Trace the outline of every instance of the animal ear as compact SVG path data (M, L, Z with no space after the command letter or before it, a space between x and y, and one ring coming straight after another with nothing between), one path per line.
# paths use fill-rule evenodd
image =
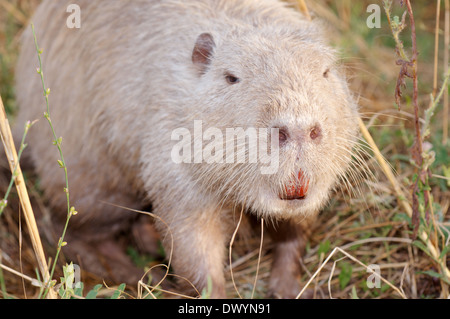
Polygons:
M207 33L202 33L197 39L192 55L192 60L193 64L197 67L201 74L205 73L206 70L211 61L211 59L215 47L215 43L213 38L211 34Z

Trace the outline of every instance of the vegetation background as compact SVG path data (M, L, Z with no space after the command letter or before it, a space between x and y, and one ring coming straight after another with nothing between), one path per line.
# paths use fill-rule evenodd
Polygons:
M395 172L395 182L390 181L369 147L362 143L360 156L371 170L372 174L361 173L361 177L354 180L355 190L350 193L344 188L340 189L320 215L303 260L304 275L301 282L311 290L316 298L443 298L449 297L448 256L450 225L450 142L445 137L448 133L448 85L443 88L444 93L431 120L429 137L424 141L424 149L434 156L427 184L421 186L417 192L419 200L419 224L415 223L400 202L395 185L404 191L406 202L412 205L411 186L418 171L412 160L412 147L414 140L413 80L405 77L401 109L395 104L395 94L400 67L391 27L399 24L406 6L392 0L392 18L389 22L382 5L387 1L365 0L306 0L292 2L294 6L306 5L310 14L325 21L329 28L330 39L339 52L352 89L359 98L362 118L378 148ZM445 27L450 8L447 0L411 1L415 24L418 56L417 67L419 114L424 125L425 110L430 107L430 94L436 96L443 84L448 64L448 46L449 32ZM14 189L0 218L0 298L38 298L42 291L30 283L30 278L37 278L37 263L29 238L29 232L23 220ZM30 16L40 0L0 0L0 94L9 117L13 121L16 108L14 85L14 70L19 48L20 33L26 28L30 28ZM240 296L260 298L264 296L270 269L270 243L268 238L264 238L268 245L259 251L260 234L255 231L255 236L246 241L238 239L233 243L233 281L227 268L229 297L236 297L238 289ZM169 293L142 294L142 287L105 286L100 278L83 273L84 292L70 292L59 296L72 297L103 296L130 298L152 297L171 298ZM38 217L38 225L45 225L46 207L39 188L39 179L30 172L24 172L34 208L42 213ZM399 36L408 55L413 56L410 19L405 15L406 26ZM380 28L369 28L366 21L373 12L366 12L371 3L380 7ZM3 165L0 177L0 198L7 190L12 175L5 161L0 161ZM164 261L140 255L130 246L130 255L144 267L150 267ZM376 277L367 269L367 265L378 265L382 279L378 287L369 288L368 282L376 282ZM63 270L64 262L59 262L54 277L58 285L61 277L67 277ZM54 258L56 248L44 240L44 249L48 258ZM42 237L46 239L46 227L39 229ZM430 247L438 248L438 257L430 251ZM419 236L414 236L415 225L419 225ZM254 291L255 275L258 269L258 275Z

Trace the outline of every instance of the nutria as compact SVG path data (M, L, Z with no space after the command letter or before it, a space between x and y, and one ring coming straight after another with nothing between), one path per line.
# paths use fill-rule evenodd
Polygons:
M299 259L314 218L348 169L357 132L357 105L338 66L335 52L326 41L321 23L309 20L284 2L273 0L203 0L63 1L43 0L33 18L42 55L46 84L50 89L51 118L57 134L63 137L62 146L68 169L71 201L79 213L70 222L66 254L82 261L82 267L94 269L107 268L121 280L133 271L114 239L118 233L128 232L136 221L133 214L109 203L137 209L151 204L152 212L161 217L155 221L166 252L172 251L174 272L190 281L201 291L211 278L213 297L226 297L223 269L228 244L240 212L266 219L274 244L274 258L268 293L276 297L295 297L299 291L297 278L300 274ZM67 213L64 176L57 169L58 156L48 124L42 120L34 125L28 139L28 153L40 178L40 185L54 213L55 224L63 224ZM268 152L279 157L275 172L263 173L261 161L225 161L226 152L216 153L226 143L215 134L196 136L194 126L201 123L203 132L226 132L228 128L267 129ZM37 55L31 30L26 30L17 69L18 128L26 121L41 118L45 109L40 78L36 73ZM81 28L69 28L67 6L77 3L81 10ZM197 159L199 145L215 153L213 160ZM194 150L190 155L174 159L183 150ZM243 144L250 146L250 132Z

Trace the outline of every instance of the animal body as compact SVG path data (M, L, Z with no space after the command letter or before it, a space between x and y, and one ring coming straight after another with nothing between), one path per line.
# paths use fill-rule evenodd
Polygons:
M68 169L70 200L80 214L71 219L65 251L69 257L82 261L82 267L107 274L108 270L120 280L131 274L133 267L115 240L117 235L142 226L133 214L109 203L136 209L151 204L152 212L160 217L155 222L167 254L171 253L175 273L188 279L200 292L211 278L213 297L226 297L223 269L229 241L241 211L265 219L274 244L274 258L269 287L269 296L294 298L299 291L297 279L300 274L299 259L316 214L326 202L337 182L344 177L349 166L357 132L357 105L337 64L336 52L327 44L320 23L308 20L284 2L273 0L201 0L65 1L43 0L33 18L42 55L46 84L50 89L51 119L57 134L63 137L62 146ZM58 170L56 163L58 156L48 124L43 120L33 126L28 138L28 153L40 178L40 185L53 212L52 217L58 231L62 229L67 213L64 176ZM40 118L45 110L40 79L36 72L37 55L31 30L26 30L17 69L18 127L22 128L25 121ZM279 156L273 171L263 172L271 163L248 159L256 146L249 141L256 136L256 141L269 141L268 153ZM227 150L226 143L237 140L237 132L246 132L243 140L245 160L233 160L227 151L239 149L238 142ZM81 28L68 28L68 4L78 4L81 14ZM227 129L236 129L232 138L226 136Z

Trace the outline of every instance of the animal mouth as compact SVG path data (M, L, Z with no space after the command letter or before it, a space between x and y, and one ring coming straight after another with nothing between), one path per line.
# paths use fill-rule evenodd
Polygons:
M280 195L280 199L289 201L296 200L304 200L306 197L306 195L301 196L295 195Z
M299 170L298 177L294 176L288 184L284 186L284 191L280 195L280 199L285 200L303 200L307 197L307 193L309 185L309 179L305 177L305 175L302 170Z

